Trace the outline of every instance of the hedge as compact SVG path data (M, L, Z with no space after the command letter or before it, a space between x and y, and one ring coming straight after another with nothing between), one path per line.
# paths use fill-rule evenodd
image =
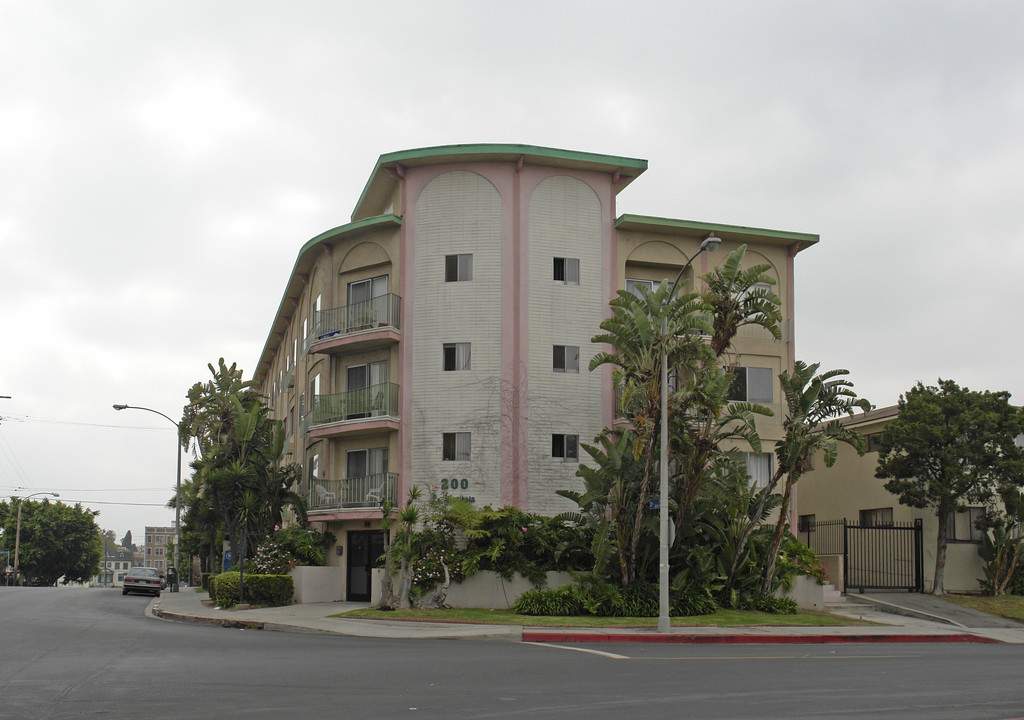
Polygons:
M247 603L252 605L275 606L287 605L294 594L294 583L292 577L287 575L272 575L246 574L244 579L245 599ZM210 579L210 594L220 608L233 607L239 600L239 586L240 576L238 572L228 571Z

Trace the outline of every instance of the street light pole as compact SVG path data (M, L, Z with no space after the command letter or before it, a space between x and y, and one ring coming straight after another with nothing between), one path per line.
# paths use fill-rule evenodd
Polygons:
M180 524L181 502L181 449L179 445L179 423L163 413L150 408L123 404L114 404L113 408L118 411L126 409L135 409L147 411L161 416L173 424L176 429L175 439L177 462L175 507L175 523L173 539L173 559L175 572L170 592L179 592L180 564Z
M706 250L713 251L719 247L721 239L715 236L712 232L702 241L698 253L691 257L679 272L668 294L662 304L662 336L663 340L661 356L661 411L659 513L660 537L659 560L659 608L658 631L664 633L669 632L671 627L669 612L669 492L668 472L669 452L668 415L668 353L665 343L668 333L668 326L666 310L684 273L694 260Z
M40 495L48 495L59 498L59 494L55 492L47 492L45 491L32 494L23 498L19 498L18 510L17 514L16 527L15 552L13 570L14 580L17 585L21 585L19 574L20 529L21 521L22 507L24 500Z

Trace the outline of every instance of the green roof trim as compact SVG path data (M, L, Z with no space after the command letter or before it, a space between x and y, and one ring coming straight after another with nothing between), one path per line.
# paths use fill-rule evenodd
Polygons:
M421 165L430 160L442 162L446 159L457 161L461 158L512 158L524 156L581 165L595 165L607 170L619 168L635 170L635 176L648 169L648 160L522 144L496 144L482 143L436 146L398 151L381 155L369 177L353 210L352 217L356 217L376 179L385 165L398 163Z
M399 227L402 223L402 219L398 216L391 213L386 215L374 216L345 224L324 232L305 243L299 252L300 256L314 246L326 240L344 236L361 230L371 228L375 226L392 224Z
M615 220L616 229L642 229L667 232L678 231L713 232L736 236L746 236L812 244L819 242L820 236L816 234L774 230L716 223L710 223L658 217L629 214L624 214Z
M399 216L391 214L370 217L333 228L318 235L306 242L299 251L290 274L270 331L253 373L253 379L261 381L264 373L263 365L275 333L279 331L278 324L284 321L286 313L284 311L287 302L292 293L296 277L301 271L300 265L305 255L319 245L327 241L370 230L388 227L400 227L403 221ZM294 296L300 295L305 283L300 283Z

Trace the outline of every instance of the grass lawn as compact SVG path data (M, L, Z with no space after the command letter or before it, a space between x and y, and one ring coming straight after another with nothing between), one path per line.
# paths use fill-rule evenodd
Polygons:
M470 609L457 608L441 610L424 610L412 609L389 611L382 611L370 608L339 614L331 617L434 622L448 622L486 624L505 624L535 627L657 627L658 618L612 618L583 616L575 617L531 616L519 615L507 610ZM822 612L801 611L793 615L773 615L759 612L734 610L720 610L712 615L672 618L672 626L677 627L700 626L729 627L736 626L833 626L872 625L872 623Z
M978 610L996 616L1024 623L1024 596L1015 596L1009 595L992 597L988 596L947 594L941 597L965 607Z

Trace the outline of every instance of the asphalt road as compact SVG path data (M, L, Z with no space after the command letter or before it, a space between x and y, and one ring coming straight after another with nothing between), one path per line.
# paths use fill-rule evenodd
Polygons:
M1024 718L1023 646L977 644L730 646L667 645L559 646L476 640L382 640L343 636L262 632L176 624L143 617L149 597L120 595L120 591L55 588L0 588L0 718L89 718L115 716L131 718L425 718L777 718Z

